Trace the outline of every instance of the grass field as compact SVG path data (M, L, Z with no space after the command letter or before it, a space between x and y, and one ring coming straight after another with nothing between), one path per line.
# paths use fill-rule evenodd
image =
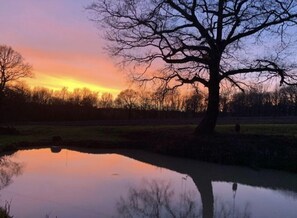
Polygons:
M241 125L241 134L249 134L268 135L278 135L289 136L293 136L297 137L297 124L244 124L246 125ZM229 133L233 131L234 127L234 125L218 125L216 129L218 132L225 133Z
M134 138L138 136L141 137L141 133L146 133L148 132L156 134L163 134L167 132L177 134L193 134L196 125L176 125L168 126L164 125L158 126L73 126L33 125L25 126L21 125L19 126L14 126L22 133L19 135L2 135L0 139L0 145L6 145L21 142L50 142L53 136L61 136L64 141L81 141L90 140L94 141L115 142L125 141L129 140L126 136L131 136L135 133ZM241 125L241 135L276 135L297 137L297 124L247 124L245 125ZM217 133L226 134L230 134L234 133L234 125L217 125L216 130Z
M20 131L21 135L2 135L0 139L0 145L8 145L13 143L24 142L50 142L53 136L61 136L62 139L66 141L83 141L90 140L94 141L115 142L126 140L125 137L127 134L131 135L135 132L139 133L140 132L154 132L172 130L176 130L187 129L188 132L194 130L194 126L133 126L113 126L115 127L107 126L64 126L42 125L34 125L26 126L20 125L22 126L14 126Z

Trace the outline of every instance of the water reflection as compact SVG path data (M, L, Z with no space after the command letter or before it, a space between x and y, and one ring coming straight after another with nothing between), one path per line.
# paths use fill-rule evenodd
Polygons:
M265 193L269 190L277 190L282 192L285 197L288 194L284 190L297 193L297 176L292 174L267 170L257 171L241 167L219 166L214 164L210 164L201 162L168 157L154 154L152 155L147 155L142 152L129 153L125 152L124 154L140 161L152 164L157 166L166 168L180 173L189 175L193 180L201 196L202 218L225 217L251 217L249 202L245 203L241 202L242 208L241 212L235 209L236 199L236 194L238 187L237 183L241 183L243 185L247 185L251 187L259 187L264 188L260 191L268 195L272 194ZM226 183L234 183L232 186L234 207L229 204L221 203L223 202L218 203L214 196L213 183L220 182L220 181ZM295 217L297 210L293 209L291 205L286 205L287 200L280 202L277 207L266 209L261 208L255 209L258 205L254 203L253 206L253 217L265 217L261 214L269 214L269 217L279 217L277 214L283 215L285 210L277 211L280 208L287 208L287 214L291 214L286 217ZM252 202L256 202L259 200L251 196ZM245 189L243 194L249 196L249 193ZM260 200L264 196L258 195ZM263 205L267 206L267 202L263 202ZM249 191L255 192L255 188ZM276 197L273 193L272 198ZM272 199L265 199L269 201ZM227 187L221 187L224 189ZM232 208L234 212L232 214Z
M103 150L80 152L64 149L57 153L52 153L50 148L38 150L20 151L9 159L1 159L0 175L5 175L0 179L3 183L1 194L2 199L12 200L12 212L15 217L42 217L49 213L51 217L118 217L177 217L229 218L296 217L297 211L297 176L290 174L273 171L254 171L246 168L221 166L194 161L163 156L137 151L111 151ZM25 163L26 167L22 176L14 177L22 172L22 167L18 162ZM5 184L10 184L8 188Z
M9 157L5 156L1 157L0 158L0 191L6 187L13 183L13 177L16 176L20 175L22 172L23 167L22 164L12 161ZM0 217L7 218L12 218L12 216L10 214L10 207L11 202L8 202L6 199L4 205L1 205L0 208Z
M144 181L142 187L138 188L130 188L126 197L121 197L117 204L117 208L118 214L116 217L130 218L143 217L196 217L201 217L202 213L201 207L195 203L195 198L193 192L188 192L182 193L177 197L173 188L169 182L153 180L151 181Z
M150 217L157 218L165 217L172 218L202 218L203 216L201 201L197 199L193 191L187 191L177 194L174 189L168 181L160 180L162 181L154 180L149 181L144 181L140 187L136 188L131 187L125 197L121 196L117 203L117 210L118 214L114 217L131 218L145 217L152 218ZM251 217L250 209L248 204L245 205L242 211L235 206L235 199L237 187L235 182L232 187L234 193L233 196L233 205L218 198L215 200L214 207L214 218L247 218Z
M251 214L251 209L249 204L247 203L244 205L243 209L240 209L235 207L229 203L218 198L218 199L215 200L215 204L214 217L217 218L250 218L252 213Z
M244 208L242 210L236 207L236 195L238 187L238 185L237 183L233 183L232 186L232 204L229 202L224 202L220 197L216 198L214 205L215 210L214 211L214 217L221 218L250 218L251 216L250 204L248 203L240 206Z
M2 157L0 157L0 190L1 190L12 183L13 181L13 177L16 176L20 175L22 172L22 168L23 168L22 164L12 161L11 159L6 156Z

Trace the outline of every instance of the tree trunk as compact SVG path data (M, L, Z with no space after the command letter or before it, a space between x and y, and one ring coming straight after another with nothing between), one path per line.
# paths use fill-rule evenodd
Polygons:
M219 81L211 82L208 88L208 104L206 113L202 120L199 124L195 130L196 134L212 134L214 131L216 124L219 112L219 100L220 102L219 93L219 89L220 89L219 85Z

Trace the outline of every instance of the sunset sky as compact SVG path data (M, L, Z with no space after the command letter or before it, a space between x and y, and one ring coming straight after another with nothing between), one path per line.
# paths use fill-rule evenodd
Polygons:
M115 61L110 59L103 49L104 42L100 36L100 32L88 18L90 15L84 8L92 2L91 0L1 0L0 15L0 24L1 28L0 43L10 46L23 55L27 62L33 65L35 77L26 81L32 86L37 86L46 87L52 89L60 89L63 87L69 87L69 89L86 87L101 92L106 92L117 93L121 90L127 88L127 81L124 73L119 71L115 66Z

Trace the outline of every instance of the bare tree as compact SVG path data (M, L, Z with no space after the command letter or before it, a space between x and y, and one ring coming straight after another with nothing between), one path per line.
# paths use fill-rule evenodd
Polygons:
M32 97L31 101L38 104L49 104L51 102L53 94L53 91L46 88L40 87L35 87L32 91Z
M132 118L132 109L133 109L137 108L138 104L139 96L138 92L132 89L127 89L120 92L115 100L115 103L118 107L123 108L128 110L128 117L129 119Z
M4 45L0 45L0 100L3 95L3 93L8 83L19 80L19 79L32 76L32 67L30 64L26 63L23 57L18 52L14 51L11 47Z
M142 90L140 90L139 93L139 108L142 110L148 110L153 109L152 100L152 93L148 91Z
M134 90L130 89L126 89L126 90L121 91L118 95L115 101L119 107L125 108L130 110L137 107L138 99L138 93Z
M81 88L81 99L82 97L80 104L85 107L94 107L98 105L98 94L100 93L92 91L87 88L83 88L82 90Z
M123 64L132 64L136 70L133 77L137 81L146 82L160 80L160 86L165 90L177 88L185 84L203 84L208 90L208 104L205 116L197 128L197 133L213 133L219 112L220 92L220 84L225 81L242 90L245 79L261 82L276 78L282 84L293 84L296 80L295 66L291 64L292 60L287 58L290 52L297 50L289 46L296 38L297 6L297 0L203 0L199 1L193 0L97 0L88 7L94 14L94 20L104 27L106 31L106 38L110 42L107 48L113 56L120 57ZM159 71L152 72L149 68L156 65L160 66L160 59L164 64Z
M164 93L163 100L163 110L168 110L166 111L174 110L176 111L181 109L182 101L180 92L177 90L169 90L171 91L167 91L165 95Z
M111 93L103 93L101 96L101 97L99 101L99 106L102 108L112 108L113 106L113 97Z
M190 111L195 114L195 113L203 111L204 107L203 108L203 104L205 100L203 97L203 96L199 89L195 88L190 95L185 98L185 103L184 107L185 111Z

